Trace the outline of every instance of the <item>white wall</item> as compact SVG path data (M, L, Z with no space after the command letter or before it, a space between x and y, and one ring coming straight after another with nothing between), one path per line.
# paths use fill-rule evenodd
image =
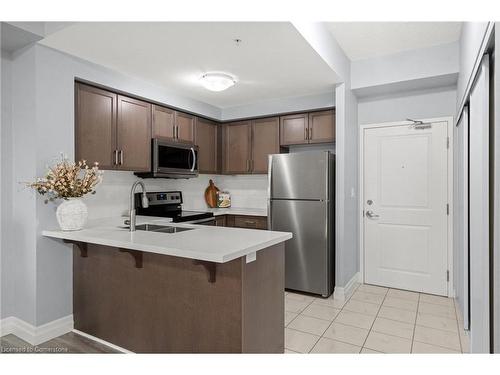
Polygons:
M459 66L460 67L457 86L457 110L460 110L459 105L463 102L464 98L472 83L474 69L478 66L481 55L480 51L486 40L485 36L488 28L489 22L464 22L461 33L460 43Z
M12 196L12 187L11 183L12 179L12 168L11 164L2 162L0 166L0 239L0 285L6 285L7 280L11 277L12 267L9 266L13 258L13 252L9 248L5 246L9 239L10 223L12 215L12 202L7 198ZM0 160L4 161L12 159L12 118L11 97L12 93L11 70L11 56L2 51L0 65L1 71L0 75L1 89L0 99L1 105L0 132ZM0 319L4 318L11 315L12 307L12 293L8 292L4 292L0 288Z
M456 87L445 87L430 90L403 92L388 96L364 98L358 100L358 121L360 125L405 120L409 118L413 119L449 116L454 116L456 112Z
M411 50L376 58L354 61L351 66L351 81L352 89L357 92L370 87L389 85L402 82L413 82L419 80L450 75L457 75L459 70L459 43L455 42L416 50Z
M242 118L269 115L273 115L277 113L283 113L314 109L320 109L334 106L335 102L334 91L325 93L298 97L293 97L270 100L241 106L222 108L222 121L230 120Z

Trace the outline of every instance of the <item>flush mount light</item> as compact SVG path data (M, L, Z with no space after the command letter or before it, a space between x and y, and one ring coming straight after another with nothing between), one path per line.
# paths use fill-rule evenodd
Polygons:
M211 91L216 91L216 92L225 90L234 85L236 81L233 77L227 74L223 73L205 73L200 79L202 85L207 89Z

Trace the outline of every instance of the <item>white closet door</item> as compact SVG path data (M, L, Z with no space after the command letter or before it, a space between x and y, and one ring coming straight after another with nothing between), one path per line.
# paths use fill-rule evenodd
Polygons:
M490 265L489 246L489 58L486 54L483 59L470 95L469 106L469 222L470 232L469 236L470 250L470 312L471 352L476 353L490 353L490 301L489 297L490 289L489 279L490 275L489 269Z
M464 323L463 329L469 330L469 239L468 186L469 182L468 173L468 152L469 145L468 141L469 125L468 107L465 107L458 123L454 130L454 190L453 194L454 200L453 210L454 216L454 238L453 242L454 250L454 264L455 290L458 304L462 312Z

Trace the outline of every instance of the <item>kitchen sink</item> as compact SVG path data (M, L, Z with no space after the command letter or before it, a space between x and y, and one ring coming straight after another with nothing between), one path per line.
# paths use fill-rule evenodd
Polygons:
M151 224L139 224L141 225L136 225L136 230L150 231L154 232L169 233L176 233L191 230L196 228L189 228L179 227L167 226Z

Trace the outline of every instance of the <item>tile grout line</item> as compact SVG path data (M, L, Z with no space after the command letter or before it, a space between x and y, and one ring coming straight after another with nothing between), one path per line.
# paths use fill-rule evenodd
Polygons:
M377 312L368 332L368 333L361 347L361 352L365 346L366 342L372 331L373 327L373 326L379 315L379 313L388 294L390 289L388 287L386 291L386 292ZM368 349L372 350L374 349L367 348Z
M418 318L419 310L420 303L421 293L418 294L417 308L415 316L415 319L413 327L413 332L411 342L410 354L413 354L413 346L415 341L414 337L415 339L416 323Z
M327 328L313 346L309 352L310 354L315 347L321 338L327 338L323 336L325 335L324 334L333 323L338 316L343 310L346 304L347 304L354 294L358 289L361 284L354 289L354 290L350 297L346 300L344 302L341 309L340 309L338 313ZM333 300L333 295L332 298ZM352 345L351 343L350 345ZM361 352L361 349L360 350Z

